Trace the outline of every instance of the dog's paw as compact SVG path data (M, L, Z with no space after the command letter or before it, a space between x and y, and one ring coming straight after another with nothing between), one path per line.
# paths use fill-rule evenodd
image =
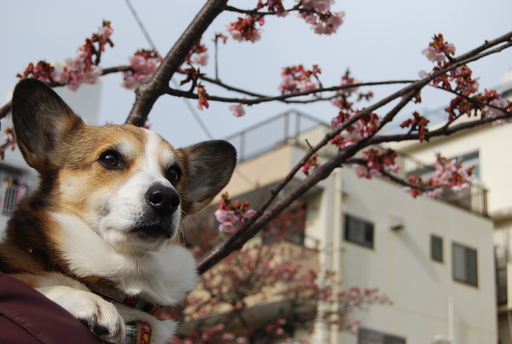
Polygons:
M90 292L79 290L75 290L60 297L55 301L65 308L83 323L97 336L103 341L109 343L122 343L126 335L125 325L122 318L113 304Z

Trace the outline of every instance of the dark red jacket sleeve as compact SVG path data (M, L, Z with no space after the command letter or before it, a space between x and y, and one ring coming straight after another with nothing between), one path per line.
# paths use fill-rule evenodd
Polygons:
M15 279L0 272L0 344L70 344L100 344L99 340L89 329L63 308L29 286Z

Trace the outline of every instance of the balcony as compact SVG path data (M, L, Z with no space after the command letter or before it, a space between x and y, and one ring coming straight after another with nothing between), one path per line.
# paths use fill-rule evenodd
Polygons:
M310 145L315 145L332 130L331 126L303 113L293 110L280 114L273 118L230 136L225 139L234 145L238 152L238 163L243 162L264 154L284 145L293 145L308 150ZM463 191L457 192L446 189L436 198L440 200L480 215L487 216L487 190L475 181L471 187ZM424 180L432 176L434 172L433 167L422 163L407 155L398 152L397 162L403 167L395 176L405 179L411 175L420 175ZM334 145L328 145L319 151L319 155L327 157L332 156L338 151Z
M4 215L9 215L16 210L17 204L29 193L29 189L26 182L23 179L15 177L9 174L4 173L0 171L0 190L1 210Z

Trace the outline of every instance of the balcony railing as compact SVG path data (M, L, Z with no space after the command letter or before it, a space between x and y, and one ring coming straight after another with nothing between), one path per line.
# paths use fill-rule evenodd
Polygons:
M238 161L242 162L259 156L285 144L291 144L308 149L308 144L315 145L332 130L330 126L306 114L294 110L284 113L226 138L231 143L238 149ZM468 189L458 192L446 189L436 198L481 215L487 216L487 190L475 181ZM405 180L411 175L420 175L424 181L433 176L434 170L433 166L426 165L405 154L398 153L397 162L402 167L396 176ZM320 150L319 154L334 155L338 150L334 145L329 145Z
M472 184L467 189L460 191L455 191L448 188L444 188L441 194L435 197L436 198L454 205L481 215L487 216L487 189L480 185L478 181L474 180ZM403 153L397 152L396 162L402 167L393 175L403 180L407 180L409 176L420 176L424 181L434 176L435 168L431 165L427 165Z
M237 148L238 156L238 162L242 162L256 157L272 150L282 145L292 143L296 144L307 145L306 140L297 140L302 134L308 133L307 138L309 143L314 144L324 137L326 133L330 130L328 125L315 118L300 112L293 110L276 116L268 120L225 138L228 141Z
M18 204L29 192L28 186L21 179L3 178L0 173L0 195L1 209L3 214L10 214L15 211Z

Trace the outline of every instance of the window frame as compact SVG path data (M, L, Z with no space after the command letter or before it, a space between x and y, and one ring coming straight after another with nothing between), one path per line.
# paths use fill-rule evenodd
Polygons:
M375 226L373 222L367 220L351 214L345 213L344 218L344 226L343 231L344 233L343 237L346 242L357 244L357 245L371 249L374 249L375 243ZM353 221L357 221L364 226L363 240L359 240L352 235L349 235L350 233L349 223ZM368 238L368 234L371 234L371 240L365 240Z
M455 242L452 242L452 272L453 280L461 283L475 287L478 287L478 254L477 249ZM456 261L457 257L457 253L456 252L457 248L463 249L464 256L463 258L464 270L465 277L460 278L456 270L458 265ZM471 278L469 269L474 268L474 280ZM474 256L474 263L472 260Z
M430 255L432 260L436 262L443 263L444 263L444 251L443 238L440 236L433 234L431 234L430 241ZM439 240L440 248L440 257L439 257L435 254L434 247L434 242L435 240Z

